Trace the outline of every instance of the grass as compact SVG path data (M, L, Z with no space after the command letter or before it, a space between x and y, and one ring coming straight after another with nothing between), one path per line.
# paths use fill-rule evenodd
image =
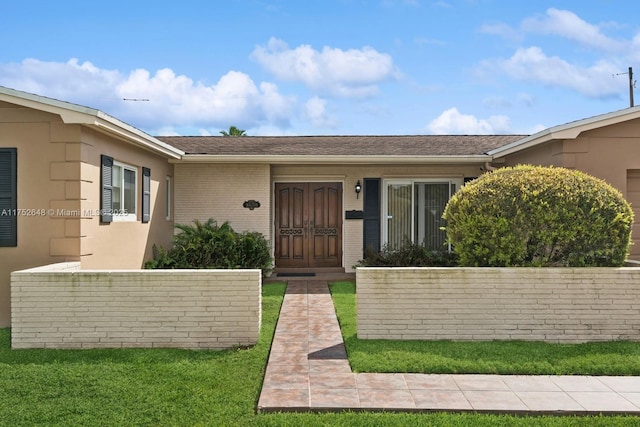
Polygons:
M562 375L640 375L640 343L619 341L613 342L574 344L552 344L540 342L508 341L473 342L429 341L358 340L356 336L356 317L355 284L351 282L339 282L331 285L331 290L352 368L358 372L460 373Z
M260 390L269 349L284 292L284 284L270 284L263 287L263 328L259 343L252 348L221 351L198 351L167 349L34 350L10 350L10 330L0 328L0 426L304 426L491 426L636 426L640 420L636 417L520 417L497 415L460 414L370 413L290 413L256 414L255 409Z

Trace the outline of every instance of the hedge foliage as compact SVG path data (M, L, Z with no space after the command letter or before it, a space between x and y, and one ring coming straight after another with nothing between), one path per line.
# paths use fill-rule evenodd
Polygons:
M423 245L406 240L398 247L395 246L392 248L385 244L381 251L377 252L369 247L365 251L365 258L361 260L353 267L450 267L457 266L457 257L455 253L449 252L445 249L437 251L429 249Z
M562 168L523 165L499 169L483 175L467 184L454 195L446 207L443 216L447 222L447 238L458 255L460 264L464 266L618 266L623 265L628 254L634 212L621 193L605 182L579 171Z
M272 264L269 243L261 233L253 232L236 233L227 221L218 227L216 220L210 219L203 223L196 220L193 225L175 225L181 232L174 236L172 247L168 251L154 246L154 258L145 264L145 268L154 269L182 269L215 268L229 269L242 268L250 269L257 268L262 269L263 276L272 270Z

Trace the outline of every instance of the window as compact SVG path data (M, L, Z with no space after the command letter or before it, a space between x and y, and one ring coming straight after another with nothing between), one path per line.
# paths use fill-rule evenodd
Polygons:
M445 207L449 199L462 184L462 179L428 180L415 180L386 180L384 186L384 193L383 216L387 219L383 224L383 234L384 242L392 247L401 245L405 241L423 244L428 248L434 250L446 248L446 233L440 228L445 225L442 215Z
M165 210L165 216L167 220L171 220L171 177L167 175L166 180L166 189Z
M101 184L102 188L101 201L101 222L108 223L114 221L133 221L137 220L138 204L138 168L115 161L111 157L103 155L101 159ZM151 173L149 168L142 167L142 222L148 222L150 218L150 181Z
M0 148L0 247L17 247L17 148Z
M112 207L112 212L114 221L135 221L137 218L137 193L136 195L137 170L133 167L116 162L114 162L112 172L113 176L112 185L113 190Z

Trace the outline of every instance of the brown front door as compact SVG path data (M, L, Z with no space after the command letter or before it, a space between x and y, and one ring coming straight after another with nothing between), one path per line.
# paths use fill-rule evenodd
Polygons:
M275 236L276 248L275 267L286 268L341 267L342 255L342 183L276 183L275 187L276 203Z

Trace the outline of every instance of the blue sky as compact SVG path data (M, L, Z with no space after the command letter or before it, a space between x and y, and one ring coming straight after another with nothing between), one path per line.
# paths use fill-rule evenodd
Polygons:
M628 66L640 77L640 3L623 0L536 1L494 0L325 0L321 1L245 0L163 2L143 0L92 2L73 0L57 1L6 1L1 10L0 85L96 108L155 135L216 135L233 124L251 135L529 134L551 126L629 107L629 82Z

